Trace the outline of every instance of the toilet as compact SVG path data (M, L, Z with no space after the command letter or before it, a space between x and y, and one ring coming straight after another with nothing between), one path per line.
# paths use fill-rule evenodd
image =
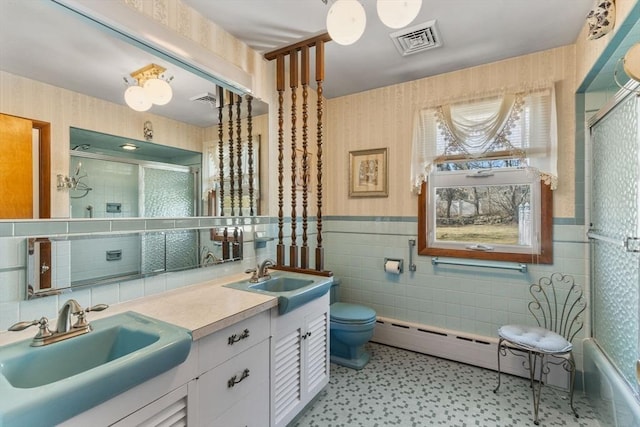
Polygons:
M330 358L331 362L354 369L360 370L368 363L370 356L364 348L364 344L368 342L373 335L376 322L376 312L368 307L355 304L336 302L336 293L339 280L335 279L330 292Z

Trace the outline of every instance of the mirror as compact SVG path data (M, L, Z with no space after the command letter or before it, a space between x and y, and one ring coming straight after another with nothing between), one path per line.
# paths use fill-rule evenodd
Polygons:
M32 238L27 238L27 274L26 299L59 294L65 289L113 283L164 273L202 267L207 267L228 262L241 260L243 256L243 229L237 226L206 229L194 229L114 234L99 236L94 235Z
M4 3L0 21L0 44L2 51L0 66L0 114L8 114L50 124L50 147L45 154L50 154L50 184L44 186L50 193L50 206L36 206L35 211L50 211L50 215L41 216L59 218L76 217L70 209L70 192L58 190L58 176L73 178L75 164L66 147L74 148L72 127L142 142L151 142L157 147L171 147L202 154L206 146L218 138L218 114L216 106L219 102L218 87L212 77L179 67L173 63L103 31L52 2L15 2ZM157 64L166 68L165 77L170 78L173 97L168 104L154 106L145 113L133 111L124 103L125 79L131 80L130 74L148 64ZM261 137L263 144L268 136L267 104L253 99L253 141ZM152 124L152 141L143 141L148 134L146 123ZM203 194L202 182L207 186L207 178L201 175L198 191ZM31 167L35 176L40 168L36 165ZM7 216L3 219L15 219L19 216ZM33 176L36 188L39 177Z
M94 203L83 204L96 193L97 185L87 181L98 167L90 162L114 160L99 158L71 141L73 133L91 132L125 139L137 145L152 144L156 148L177 148L188 157L200 157L197 168L192 164L172 166L199 170L199 177L193 179L193 189L198 195L194 208L177 216L205 214L212 212L215 201L206 197L216 178L208 178L208 147L213 147L219 136L218 121L219 83L212 74L195 68L189 61L155 54L150 47L128 42L103 31L95 24L68 11L53 1L8 1L3 3L0 21L0 118L4 115L29 121L29 161L22 167L27 185L0 191L0 198L6 201L5 194L27 194L34 211L28 215L0 215L1 219L44 218L96 218L99 209L107 219L157 215L141 208L127 210L127 206L135 202L136 195L128 199L105 197ZM60 263L42 263L41 244L34 241L34 254L37 246L38 260L29 257L30 274L46 272L54 277L53 286L45 284L43 292L59 292L63 287L115 281L111 274L105 274L104 264L112 266L119 262L136 261L126 268L114 270L120 279L174 270L165 254L165 243L145 246L143 242L170 237L174 231L150 230L129 234L124 228L128 243L111 247L111 233L80 237L56 233L55 239L47 238L51 245L69 246L69 257L62 256ZM164 76L172 81L173 99L166 105L155 105L147 112L137 112L125 105L124 95L130 75L149 64L157 64L166 69ZM176 269L203 267L241 258L242 239L234 240L222 232L212 233L209 228L191 232L197 236L198 245L185 250L192 262ZM268 145L268 105L253 98L253 141ZM71 254L71 248L84 245L99 247L95 266L88 262L81 267L99 273L92 276L70 278L80 257ZM27 269L24 256L11 271L24 289ZM196 219L210 227L251 222L226 219ZM25 238L5 239L10 252L25 245ZM101 229L99 220L82 222L81 228ZM147 268L143 262L148 259L158 259L163 268ZM127 159L166 164L170 162L137 158L133 153ZM42 286L34 278L30 283L36 295ZM5 159L15 164L13 153L6 153ZM2 181L22 182L14 175ZM194 223L193 219L177 219L173 222ZM123 227L140 220L122 221ZM259 173L266 177L266 168L260 168ZM266 158L267 150L259 150L260 155ZM33 235L34 231L30 229L21 235ZM167 193L158 192L156 197L165 197ZM100 156L118 158L103 152ZM0 172L7 166L0 161ZM262 163L256 155L255 165ZM81 204L72 207L76 199ZM125 238L122 233L113 238Z

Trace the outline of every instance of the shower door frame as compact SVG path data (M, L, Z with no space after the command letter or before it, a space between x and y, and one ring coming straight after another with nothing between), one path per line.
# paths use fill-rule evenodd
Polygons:
M596 325L597 319L594 301L596 291L594 258L597 244L620 246L629 253L640 253L640 236L623 239L616 239L600 234L596 230L588 229L587 236L590 241L590 280L591 284L590 311L590 336L594 338L594 342L631 389L637 400L640 395L640 333L638 334L636 348L636 384L630 384L614 360L600 344L596 335ZM587 134L589 138L589 149L592 145L592 129L603 119L623 102L627 101L628 97L636 96L636 107L640 114L640 82L630 80L613 96L610 101L587 121ZM594 178L592 174L590 179L588 207L590 221L593 217L593 202L592 198L593 192ZM591 149L588 158L591 165L590 170L593 174L593 153ZM639 116L637 134L640 138L640 118ZM640 308L637 312L637 321L640 326ZM640 233L640 224L636 224L637 234ZM640 175L636 178L640 181ZM640 283L638 291L640 295ZM630 248L631 244L635 247Z

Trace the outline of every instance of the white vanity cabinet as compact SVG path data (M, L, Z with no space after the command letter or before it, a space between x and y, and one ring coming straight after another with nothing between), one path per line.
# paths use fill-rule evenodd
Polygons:
M66 427L75 427L93 425L121 427L140 426L151 427L162 426L217 427L243 427L248 426L265 427L269 425L269 377L271 314L269 310L226 327L193 343L187 360L177 367L154 378L62 423Z
M128 427L139 426L151 427L169 425L191 425L191 421L196 415L192 404L195 388L192 380L195 376L196 360L194 350L196 344L192 344L192 349L187 359L180 365L113 398L60 424L65 427L106 426ZM73 402L67 402L63 404L73 404Z
M329 381L329 294L324 295L284 315L277 315L277 311L273 309L273 329L271 387L271 426L282 427L287 425L323 388Z
M211 427L254 427L265 427L269 425L269 368L271 320L271 312L267 311L230 326L198 341L198 376L195 381L196 389L196 426Z

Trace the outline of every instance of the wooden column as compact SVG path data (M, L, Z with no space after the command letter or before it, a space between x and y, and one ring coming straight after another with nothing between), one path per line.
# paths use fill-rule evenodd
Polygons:
M298 266L298 252L296 228L297 228L297 217L296 206L297 202L296 195L296 182L295 178L296 174L297 152L296 154L297 144L296 140L297 134L297 99L298 77L298 55L296 50L292 50L289 54L290 64L289 83L291 91L291 99L292 103L291 108L291 184L291 240L289 266L295 268Z
M302 236L301 259L301 268L305 269L309 269L309 254L307 230L308 230L308 214L307 210L308 204L308 95L309 73L309 47L304 45L301 49L301 82L303 90L302 116L303 120L302 129L302 145L303 149L302 156Z
M229 154L229 177L230 215L235 217L235 187L234 172L235 168L234 163L234 140L233 115L234 93L228 92L229 97L228 112L228 134L229 138L228 142Z
M278 234L277 257L277 265L281 266L284 265L285 253L285 246L283 240L283 207L284 203L283 198L284 187L283 182L284 138L284 97L285 83L284 54L279 54L276 60L276 83L278 95Z
M318 41L315 46L316 60L317 105L317 159L317 218L317 241L315 261L315 269L319 271L324 271L324 249L322 246L322 201L323 197L322 190L322 179L323 175L322 170L323 124L322 120L323 116L323 89L322 85L324 80L324 41Z
M248 148L247 152L248 156L249 194L249 215L253 217L255 213L254 208L254 178L253 147L252 124L252 101L253 97L247 94L247 132Z
M224 202L224 196L225 192L224 187L224 144L223 137L224 139L223 119L224 97L224 88L218 87L217 93L219 102L218 111L218 145L219 167L219 186L218 193L220 204L220 216L225 216L224 209L225 209Z
M241 109L242 97L238 95L236 97L236 136L236 154L237 178L238 210L238 216L243 216L242 210L243 206L242 199L243 195L242 180L243 182L242 156L243 156L241 131L242 131Z

